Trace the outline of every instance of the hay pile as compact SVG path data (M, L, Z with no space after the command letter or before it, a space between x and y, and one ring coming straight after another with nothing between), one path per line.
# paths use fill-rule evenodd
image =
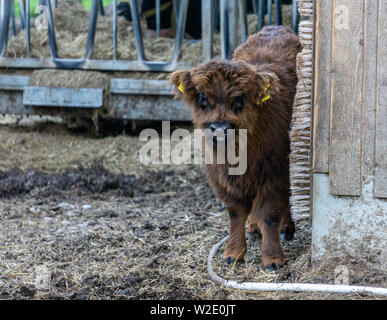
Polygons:
M33 72L30 78L30 84L36 86L58 87L77 88L100 88L109 89L108 86L110 78L109 76L103 73L99 72L89 71L85 72L81 70L62 70L46 69L44 70L38 70Z

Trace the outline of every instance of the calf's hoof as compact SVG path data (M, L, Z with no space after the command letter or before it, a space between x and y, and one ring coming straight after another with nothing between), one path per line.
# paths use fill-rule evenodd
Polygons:
M273 271L278 270L284 266L281 264L271 263L273 264L271 264L264 266L264 270L269 272Z
M228 264L234 264L234 263L236 259L235 257L227 257L226 259L225 257L225 262ZM237 260L237 263L242 263L244 262L244 258L241 258Z
M228 264L233 264L237 259L237 262L243 262L246 251L246 247L236 247L229 245L231 246L226 246L226 248L224 254L224 261Z
M290 221L283 230L281 230L280 236L282 241L290 241L294 239L295 229L295 225L293 221Z
M281 242L282 241L290 241L294 239L294 232L288 231L289 230L285 230L280 233Z
M249 235L254 236L254 237L257 236L261 237L261 233L255 218L254 216L250 214L248 217L247 231Z
M282 257L263 257L263 262L262 260L263 265L263 269L270 272L271 271L278 270L283 267L284 263L284 258Z

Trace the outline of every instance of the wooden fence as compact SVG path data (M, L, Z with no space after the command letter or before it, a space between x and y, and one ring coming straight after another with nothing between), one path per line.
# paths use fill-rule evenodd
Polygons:
M342 196L360 196L362 187L362 176L375 176L374 197L387 198L387 67L387 0L335 0L333 1L316 1L315 56L313 135L313 172L329 173L330 194Z

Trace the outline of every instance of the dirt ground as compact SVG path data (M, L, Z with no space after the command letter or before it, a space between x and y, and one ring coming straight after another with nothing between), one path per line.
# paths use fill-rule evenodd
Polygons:
M138 162L137 153L142 144L136 136L121 131L119 135L94 138L83 132L70 132L58 122L54 124L42 123L32 126L0 125L0 299L382 299L363 295L245 292L222 288L210 280L207 271L207 259L210 249L227 234L227 217L224 205L216 199L206 181L201 167L192 165L176 166L144 166ZM216 273L225 278L241 281L334 283L336 266L343 265L349 269L349 284L387 287L387 275L349 257L343 257L324 262L320 265L310 265L311 221L303 221L298 224L295 240L283 244L288 259L286 266L278 272L264 272L261 268L259 240L249 237L248 252L244 263L231 266L223 264L221 251L214 261Z

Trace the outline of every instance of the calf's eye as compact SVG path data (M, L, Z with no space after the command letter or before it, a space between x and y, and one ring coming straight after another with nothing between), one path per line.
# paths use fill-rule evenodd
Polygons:
M207 111L211 109L211 106L209 100L205 97L203 92L200 92L199 95L199 99L198 103L201 109Z
M244 96L238 96L234 101L232 105L232 109L234 113L238 113L239 112L244 108L245 104L245 100L246 100Z

